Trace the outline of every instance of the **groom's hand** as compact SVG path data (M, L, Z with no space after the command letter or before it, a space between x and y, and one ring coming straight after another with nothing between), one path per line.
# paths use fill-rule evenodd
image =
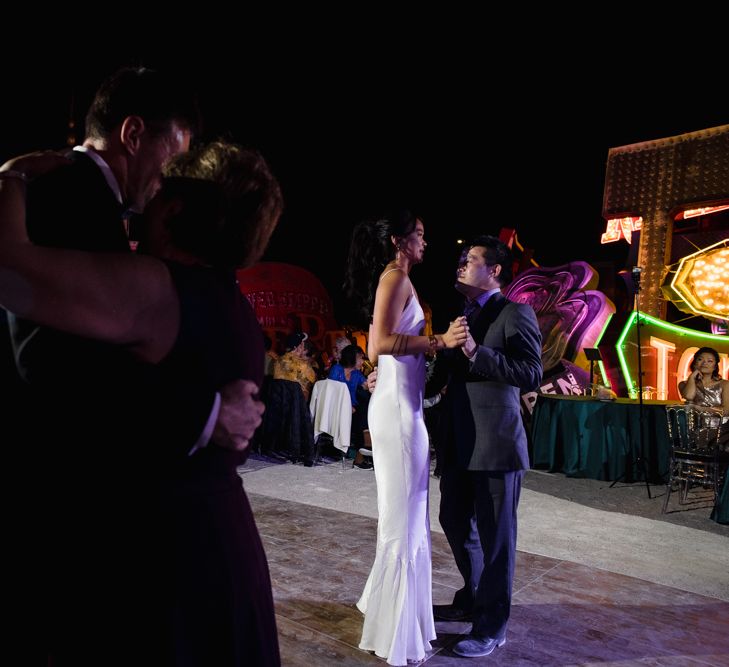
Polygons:
M473 358L478 348L478 345L473 338L469 331L468 331L466 339L462 347L463 352L469 359Z

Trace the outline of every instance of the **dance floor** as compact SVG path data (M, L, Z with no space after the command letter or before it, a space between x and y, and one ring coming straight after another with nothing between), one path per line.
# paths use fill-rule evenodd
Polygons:
M469 660L452 654L451 648L470 627L461 623L437 623L438 639L426 661L429 667L464 665L729 665L729 603L720 599L565 560L518 551L512 611L505 647L497 648L491 656ZM361 615L354 605L363 587L375 554L376 520L369 516L283 499L248 490L268 556L272 576L283 665L289 666L384 665L384 661L357 648L361 627ZM461 582L443 533L433 532L433 602L449 603ZM243 474L246 487L256 487L252 474ZM697 568L701 560L701 543L696 544ZM671 546L665 545L666 560L670 561ZM354 470L346 475L373 475ZM318 480L317 492L327 493Z

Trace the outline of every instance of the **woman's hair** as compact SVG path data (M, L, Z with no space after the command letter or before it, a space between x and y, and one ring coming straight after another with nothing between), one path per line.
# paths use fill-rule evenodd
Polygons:
M333 348L333 356L338 360L341 356L341 351L347 346L351 345L351 341L346 337L340 335L335 341Z
M378 221L364 221L354 228L351 239L344 285L344 294L352 305L357 326L367 326L371 320L378 278L387 263L395 257L396 249L391 241L391 237L402 238L410 234L416 229L417 217L409 210L401 209Z
M217 141L194 149L175 158L166 169L162 192L163 196L179 199L184 204L168 225L172 243L210 265L228 268L244 268L260 260L283 209L283 201L279 184L263 157L255 150L220 141Z
M690 367L692 371L697 370L697 365L698 357L703 354L709 354L714 357L716 364L715 368L712 374L712 379L717 380L721 379L721 376L719 372L720 358L718 352L714 348L708 347L700 347L694 355Z

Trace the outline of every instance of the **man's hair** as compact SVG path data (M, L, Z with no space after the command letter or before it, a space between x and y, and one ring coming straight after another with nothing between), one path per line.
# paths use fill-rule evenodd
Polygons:
M350 344L341 351L340 364L343 368L355 368L358 354L364 354L357 345Z
M480 246L486 248L485 262L489 265L501 265L501 271L498 277L500 286L503 287L511 283L513 276L513 256L508 246L496 237L488 235L480 235L473 239L470 243L468 247Z
M173 244L211 265L228 268L246 268L260 259L283 210L283 201L279 184L265 160L257 151L221 141L216 141L179 155L166 167L161 196L179 198L183 204L182 209L170 223L169 230Z
M173 121L193 134L199 134L201 123L200 113L194 94L189 91L185 83L170 75L142 67L127 67L119 70L103 82L97 91L86 116L85 127L86 137L93 139L108 139L113 130L129 116L140 116L151 134L159 134L165 132Z

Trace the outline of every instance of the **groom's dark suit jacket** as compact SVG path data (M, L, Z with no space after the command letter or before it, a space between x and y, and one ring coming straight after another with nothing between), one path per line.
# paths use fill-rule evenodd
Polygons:
M511 302L497 292L488 300L471 326L471 334L476 342L482 345L472 365L459 349L439 353L436 365L437 384L447 381L448 388L445 399L445 407L450 417L450 432L452 440L446 447L446 455L464 469L490 471L509 471L529 468L527 444L520 411L520 394L535 389L540 383L542 374L541 353L541 335L533 309L527 305Z

